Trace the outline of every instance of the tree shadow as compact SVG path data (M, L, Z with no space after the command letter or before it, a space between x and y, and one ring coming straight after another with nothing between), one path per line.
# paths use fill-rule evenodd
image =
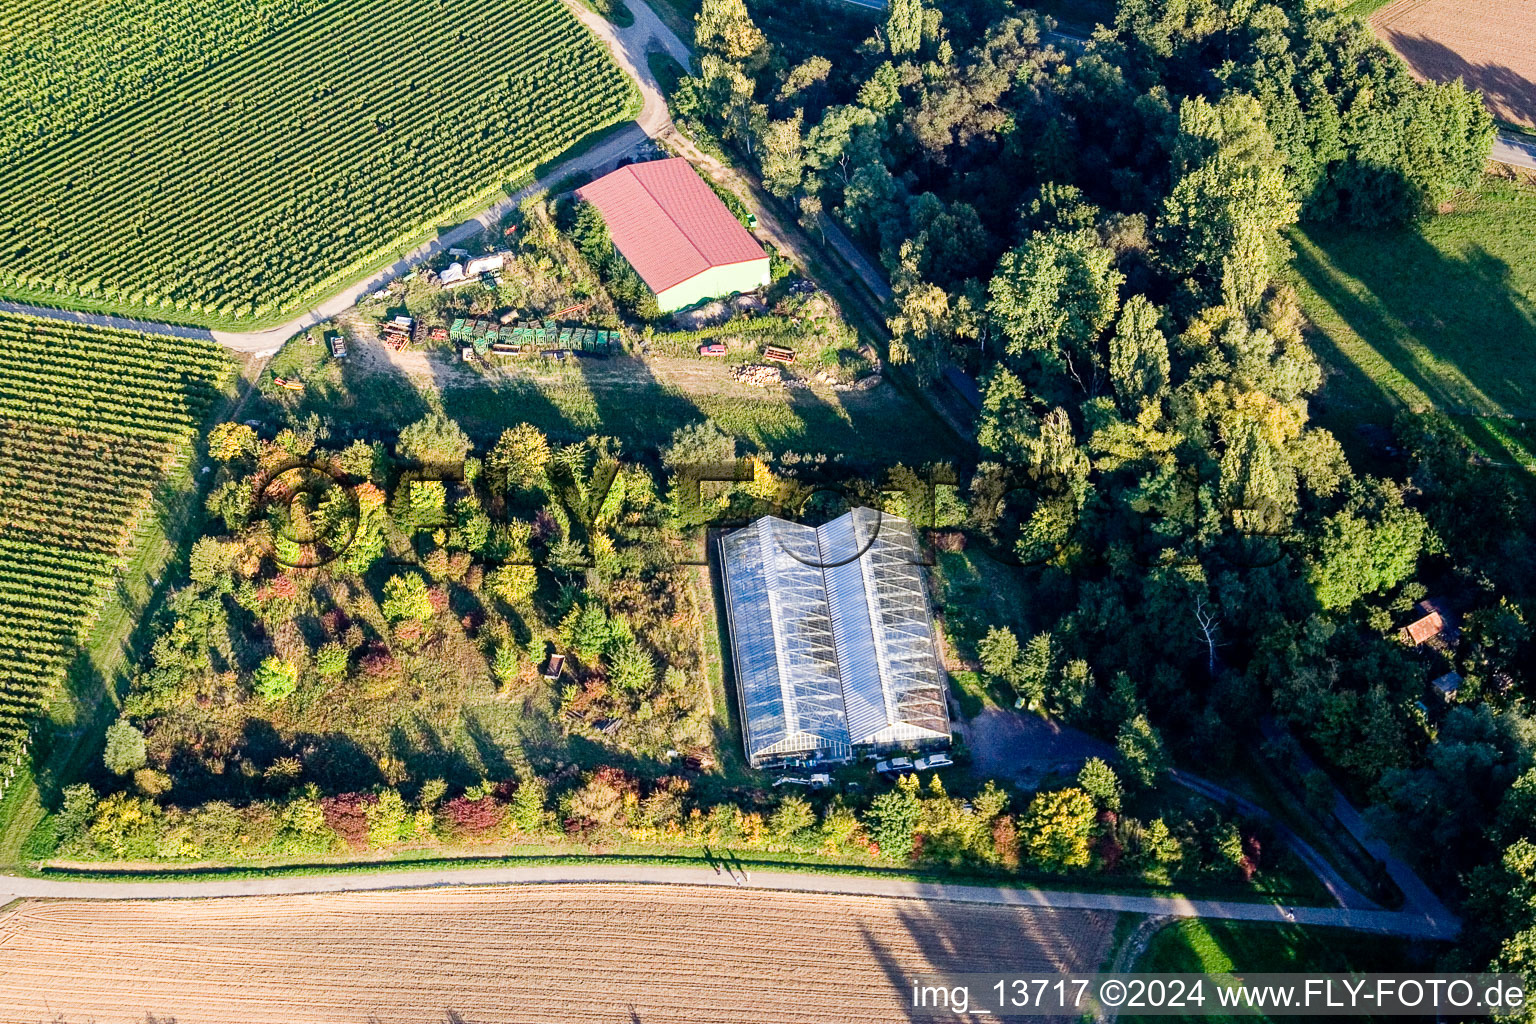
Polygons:
M411 778L415 780L441 778L452 787L466 787L475 783L478 775L463 752L455 749L445 741L438 729L419 714L411 715L410 730L403 724L396 724L390 729L389 744L391 754L404 764Z
M1536 82L1506 64L1470 60L1442 42L1419 33L1399 31L1388 25L1380 25L1377 30L1418 76L1434 81L1445 82L1460 78L1471 88L1481 93L1490 109L1498 118L1515 123L1536 124Z
M1465 245L1460 257L1437 249L1414 227L1369 235L1317 227L1298 237L1293 265L1301 277L1359 338L1364 348L1319 329L1311 337L1315 350L1340 379L1320 395L1319 420L1326 425L1348 425L1362 430L1360 419L1389 423L1397 410L1425 411L1432 407L1458 417L1471 442L1486 451L1520 457L1474 417L1536 416L1536 375L1529 358L1536 345L1536 314L1517 290L1510 264L1478 244ZM1347 446L1351 439L1346 429L1340 438Z
M490 731L481 719L468 708L461 713L461 720L466 733L475 748L486 777L492 779L507 779L513 775L513 766L503 746Z
M632 449L656 450L669 441L673 431L682 426L706 418L695 402L680 390L658 379L648 359L621 354L603 358L577 360L577 368L591 395L599 433L618 438Z
M864 922L857 926L861 937L890 983L907 1021L933 1021L937 1016L931 1003L925 1008L913 1005L919 998L913 986L922 976L994 973L999 975L1081 973L1097 971L1103 964L1114 915L1085 911L961 904L935 900L901 905L896 913L910 947L896 936L877 933ZM998 1013L995 990L970 991L971 1010L990 1007L994 1017ZM1081 1015L1069 1012L1056 1019L1075 1020Z
M524 422L539 428L556 443L577 441L595 432L592 422L584 422L574 407L580 396L568 395L573 407L563 408L550 396L568 390L564 380L546 381L543 361L538 357L484 357L490 369L476 380L470 377L478 371L452 366L453 356L440 347L427 351L426 361L445 411L482 450L494 442L505 429ZM572 372L569 379L579 382L579 375Z
M303 759L306 777L318 782L323 790L334 793L365 791L386 783L375 758L352 737L344 733L333 732L324 734L301 734L295 737L293 745Z

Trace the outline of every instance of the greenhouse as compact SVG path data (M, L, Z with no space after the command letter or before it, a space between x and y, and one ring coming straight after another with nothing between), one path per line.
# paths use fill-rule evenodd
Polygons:
M944 684L915 533L907 520L859 507L817 529L769 516L722 538L720 547L735 673L740 695L746 753L754 767L797 761L846 761L863 752L947 746L950 736Z

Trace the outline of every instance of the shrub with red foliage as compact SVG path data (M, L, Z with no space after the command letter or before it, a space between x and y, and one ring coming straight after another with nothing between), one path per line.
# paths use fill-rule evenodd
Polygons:
M290 599L298 596L298 584L288 573L280 573L268 583L257 590L257 598L263 601L278 599Z
M333 637L339 636L346 631L350 624L350 620L346 613L340 609L333 608L322 614L320 618L321 625L326 634Z
M605 766L597 769L591 776L591 782L608 786L621 793L638 795L640 790L640 784L638 779L620 768L609 766Z
M448 593L444 588L438 587L432 587L428 589L428 596L429 602L434 612L439 613L443 612L448 607L449 599Z
M1103 866L1104 870L1113 872L1117 868L1123 854L1123 847L1112 832L1106 832L1100 839L1097 845L1097 852Z
M472 836L481 835L496 828L505 818L506 806L494 796L489 795L477 800L470 800L463 796L450 800L445 807L445 816L450 830L457 836Z
M387 675L397 669L397 661L385 646L374 644L360 660L360 667L365 674L372 678L377 678Z
M468 635L473 636L475 632L483 625L485 618L484 613L477 610L463 616L460 621L462 627Z
M353 792L322 798L321 805L326 824L351 846L361 847L366 845L368 832L366 809L378 800L374 794Z
M939 551L948 552L957 552L965 550L966 544L966 535L958 530L940 530L930 532L929 538L934 548Z

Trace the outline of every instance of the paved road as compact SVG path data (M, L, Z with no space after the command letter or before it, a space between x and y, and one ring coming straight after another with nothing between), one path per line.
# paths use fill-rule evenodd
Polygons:
M1413 868L1391 850L1386 842L1374 835L1360 813L1338 788L1334 787L1334 815L1346 830L1374 857L1381 862L1385 870L1404 896L1405 910L1417 915L1455 923L1457 919L1417 874ZM1272 717L1267 716L1261 720L1261 729L1266 738L1274 739L1287 733L1285 727ZM1307 753L1297 746L1296 772L1303 776L1319 768Z
M205 328L191 327L110 315L58 309L0 300L0 311L69 322L137 331L142 333L163 335L198 340L214 340L214 333Z
M666 120L665 100L647 66L646 53L656 49L664 50L686 68L690 66L692 52L688 44L660 19L644 0L627 4L636 18L631 28L619 29L582 7L576 12L609 47L615 61L635 79L648 105L654 102L663 112L656 131L647 126L646 132L654 138L664 138L696 164L701 164L718 176L729 176L729 170L701 152ZM883 271L867 257L832 218L824 216L822 229L826 241L880 303L890 300L892 293ZM760 231L781 251L796 253L799 248L791 231L767 210L758 204L753 211L758 217Z
M1536 137L1527 136L1501 131L1495 138L1490 158L1492 161L1536 171Z
M1024 789L1035 788L1048 773L1071 771L1090 757L1098 757L1115 764L1119 757L1113 745L1042 716L993 707L985 710L963 726L976 769L985 775L1016 780ZM1377 910L1380 906L1349 883L1326 858L1268 810L1218 784L1189 772L1176 770L1169 773L1169 780L1220 804L1233 805L1244 815L1266 821L1277 837L1310 869L1341 907L1357 910Z
M656 867L640 865L581 865L506 867L204 881L147 882L101 882L0 876L0 906L13 898L150 899L302 894L448 886L559 883L623 883L703 885L787 891L880 896L1026 907L1096 910L1176 917L1195 917L1339 927L1384 934L1443 939L1455 934L1454 925L1414 913L1307 907L1286 907L1256 903L919 882L881 877L821 875L754 871L738 882L736 874L704 867Z
M308 327L333 319L354 306L366 295L401 277L435 254L469 240L491 226L536 189L565 176L582 171L596 171L616 163L644 140L644 133L633 124L612 135L599 145L577 157L559 164L537 182L497 202L469 220L443 232L412 250L395 262L366 278L347 287L307 312L275 327L253 332L211 331L213 339L235 351L263 354L272 354L289 338Z
M1357 910L1377 910L1379 905L1354 887L1314 848L1291 829L1263 807L1213 782L1180 770L1169 771L1171 781L1217 802L1233 805L1245 815L1265 820L1277 836L1319 880L1341 907Z
M660 49L688 68L692 50L641 0L628 4L635 21L628 28L619 28L574 0L565 0L567 6L608 48L616 63L634 80L642 96L642 110L634 123L620 130L593 149L556 165L533 185L499 201L466 222L444 231L365 279L344 288L314 308L282 324L262 330L247 332L176 327L73 312L41 307L26 307L31 315L78 322L118 321L118 325L182 336L212 339L235 351L266 355L275 352L288 338L313 325L330 320L356 305L363 297L397 279L437 253L467 241L498 220L533 191L572 173L606 171L648 138L665 139L697 162L721 169L674 129L661 90L648 65L647 52ZM825 238L879 301L887 301L892 294L883 274L829 218ZM766 210L758 209L760 231L782 251L797 255L792 233Z

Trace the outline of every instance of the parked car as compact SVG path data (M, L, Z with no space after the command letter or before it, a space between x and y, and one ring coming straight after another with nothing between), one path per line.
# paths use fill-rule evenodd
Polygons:
M909 773L915 770L913 760L907 757L899 757L881 761L876 764L876 771L882 774L890 774L897 775Z
M916 771L923 771L931 769L952 766L954 762L946 754L938 753L917 759L915 765Z
M706 356L723 356L727 353L727 349L725 345L721 343L707 343L699 345L698 350L699 354Z

